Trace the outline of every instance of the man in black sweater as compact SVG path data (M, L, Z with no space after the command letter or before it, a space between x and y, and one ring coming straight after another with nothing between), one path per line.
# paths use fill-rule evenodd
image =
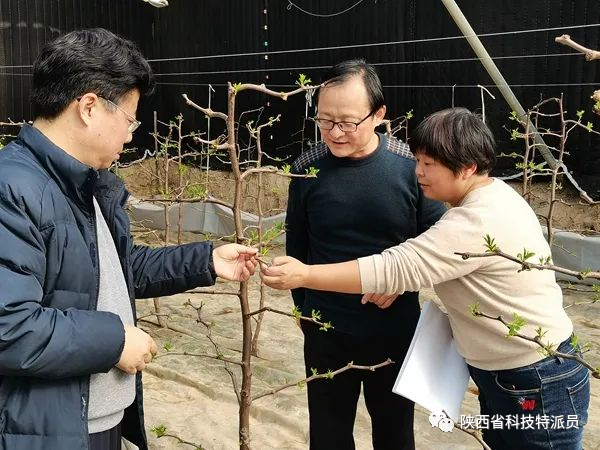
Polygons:
M318 115L315 119L324 141L303 154L294 163L292 172L303 175L310 166L319 170L316 178L294 178L290 185L286 225L287 230L286 253L308 264L321 264L345 261L377 253L418 235L435 223L445 211L443 204L425 199L417 183L414 159L407 144L374 131L382 122L386 111L381 83L374 69L363 60L357 59L340 63L329 70L317 96ZM354 450L353 429L358 398L362 387L372 423L372 441L375 450L414 449L413 419L414 403L391 392L394 382L410 343L419 317L418 292L405 293L386 310L371 304L361 305L361 296L299 289L292 292L295 305L308 317L313 310L321 312L322 320L332 322L334 331L320 331L317 326L303 322L305 367L308 376L314 368L320 373L337 369L352 361L356 364L373 365L391 358L396 364L373 371L348 371L331 378L308 383L308 399L310 419L310 450Z

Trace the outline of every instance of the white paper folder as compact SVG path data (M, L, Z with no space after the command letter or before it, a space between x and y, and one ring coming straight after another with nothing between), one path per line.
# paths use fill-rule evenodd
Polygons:
M463 357L456 350L450 325L447 316L432 302L427 302L424 306L412 341L392 391L411 400L432 412L439 412L444 410L453 421L458 422L461 406L469 381L469 374L467 365Z

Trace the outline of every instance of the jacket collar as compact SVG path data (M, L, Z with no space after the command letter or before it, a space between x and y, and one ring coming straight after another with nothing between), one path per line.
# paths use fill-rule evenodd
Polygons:
M30 151L66 195L88 207L92 206L91 198L100 179L104 188L112 188L123 183L107 170L97 170L82 163L51 142L42 132L28 124L24 124L19 134L18 138Z

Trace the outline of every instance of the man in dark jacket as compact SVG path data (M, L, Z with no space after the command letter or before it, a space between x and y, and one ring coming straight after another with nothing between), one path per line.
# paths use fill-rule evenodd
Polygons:
M135 117L139 97L152 91L154 83L150 67L133 44L103 29L69 32L46 45L33 66L32 102L36 119L32 126L24 125L17 139L0 151L0 450L120 450L121 434L143 450L147 449L142 410L141 372L157 350L153 339L135 325L135 298L166 296L198 286L214 284L216 276L243 281L255 271L255 250L235 243L215 248L207 242L156 249L135 245L130 239L128 218L123 208L128 195L120 179L107 170L140 124Z

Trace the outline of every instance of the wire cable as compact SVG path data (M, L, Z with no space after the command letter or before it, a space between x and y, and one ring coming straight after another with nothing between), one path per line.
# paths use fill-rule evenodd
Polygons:
M285 9L289 10L293 7L310 16L321 18L328 18L338 16L343 14L351 10L357 6L365 0L359 0L353 5L339 12L330 14L319 14L313 13L302 8L295 4L290 0L288 0L288 5Z
M233 53L229 54L207 55L187 57L162 58L148 59L147 61L152 63L161 62L184 61L223 58L228 58L250 56L268 56L280 54L334 50L394 45L406 44L425 43L461 39L467 38L464 35L447 37L416 39L400 41L393 41L365 44L359 44L325 47L296 49L262 52ZM596 27L600 27L600 23L591 24L544 28L531 29L503 32L478 34L477 37L490 37L540 32L569 30ZM33 65L1 65L0 69L19 68L31 68ZM578 56L579 53L572 53Z
M489 89L497 89L497 85L491 84L484 85L482 84L474 84L460 85L456 84L454 85L383 85L382 87L387 89L392 88L400 89L403 88L419 89L440 88L444 89L459 88L476 88L485 87ZM508 84L511 88L532 87L566 87L589 86L598 86L598 82L591 82L587 83L550 83L542 84L538 83L526 84ZM157 85L190 86L209 86L209 83L187 83L165 82L158 82ZM291 84L269 84L269 88L297 88L297 85ZM210 83L214 87L225 87L229 85L224 83L220 84Z
M191 60L209 59L235 57L252 56L270 56L280 54L334 50L371 47L382 46L406 44L425 43L451 40L464 39L468 36L460 35L447 37L433 38L415 39L399 41L390 41L366 44L360 44L337 46L295 49L263 52L254 52L196 56L188 57L167 58L155 59L149 59L148 62L161 62ZM529 33L552 31L569 30L594 27L600 26L600 23L592 24L568 26L545 28L531 29L502 32L477 34L478 37L491 37Z
M171 76L194 75L209 75L233 73L277 72L278 71L309 70L316 70L330 68L329 64L322 66L304 66L296 67L248 69L237 69L213 71L155 73L154 76ZM440 59L432 60L406 61L398 61L374 63L368 63L373 66L386 66L405 65L443 63L480 61L476 56L469 58ZM567 53L544 54L532 55L524 55L504 56L492 57L493 60L502 60L553 57L565 57L582 56L578 53L571 52Z
M31 68L34 66L30 64L31 65L10 65L0 66L0 69L9 68Z
M329 68L328 64L321 66L307 66L289 67L250 69L238 69L211 71L179 72L155 73L154 76L172 76L195 75L211 75L233 73L245 73L268 72L303 70L317 70ZM469 58L437 59L429 60L407 61L396 61L373 63L369 64L373 66L393 66L404 65L427 64L433 64L459 62L467 62L480 61L476 56ZM528 59L541 58L566 57L577 57L582 56L578 53L570 52L568 53L538 54L534 55L518 55L500 56L492 57L493 60ZM17 73L6 73L0 72L0 75L21 75ZM10 66L0 66L0 70L4 68ZM22 74L28 76L31 74Z

